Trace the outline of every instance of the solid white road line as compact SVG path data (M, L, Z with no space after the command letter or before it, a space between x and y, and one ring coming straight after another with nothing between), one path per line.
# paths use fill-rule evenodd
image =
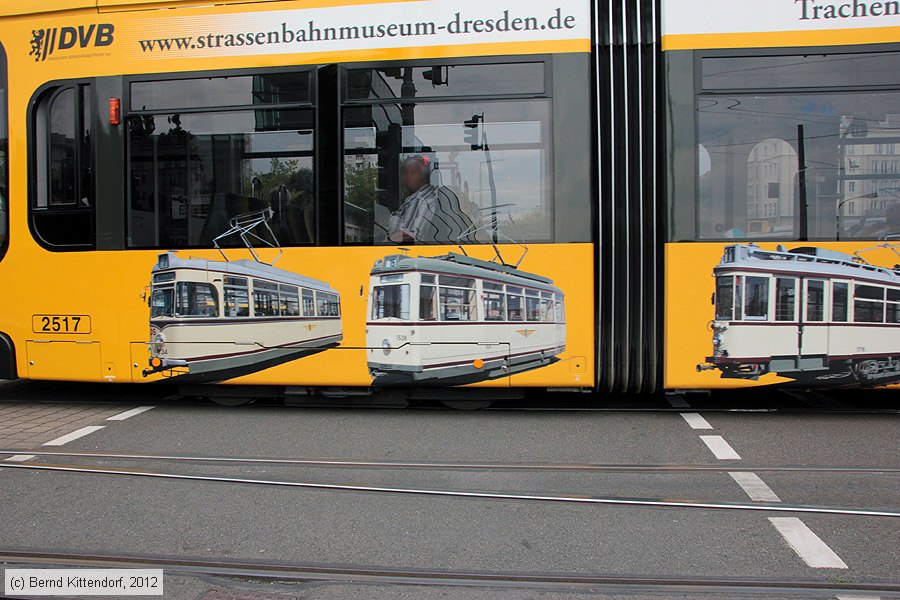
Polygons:
M3 460L10 462L24 462L35 458L35 455L27 454L17 454L19 455L14 455L7 458Z
M729 472L729 474L747 494L752 500L762 502L781 502L781 500L773 491L756 473L750 472Z
M881 596L865 596L843 595L838 595L836 600L881 600Z
M685 408L690 408L690 406L682 397L675 395L667 395L666 398L667 402L674 408L682 409Z
M722 436L714 435L700 435L701 439L713 453L718 460L741 460L740 456L725 440Z
M692 429L699 430L709 430L713 428L706 419L697 413L680 413L680 414Z
M44 446L60 446L77 439L104 428L104 426L86 426L68 434L47 442L42 445Z
M156 406L141 406L136 408L135 408L110 417L105 420L112 421L122 421L152 409Z
M824 542L797 517L769 517L770 521L802 560L809 566L815 568L824 568L847 569L848 567Z

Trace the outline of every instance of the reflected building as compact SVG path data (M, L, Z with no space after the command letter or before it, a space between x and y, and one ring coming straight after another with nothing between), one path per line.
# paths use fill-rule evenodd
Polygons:
M792 232L795 206L794 180L798 170L798 157L793 147L783 139L769 138L757 144L751 151L747 160L747 226L749 234L772 234Z
M841 174L839 185L839 201L836 208L843 229L858 226L872 225L884 220L885 209L900 200L900 114L888 114L883 121L871 122L862 115L846 116L842 118L840 140Z

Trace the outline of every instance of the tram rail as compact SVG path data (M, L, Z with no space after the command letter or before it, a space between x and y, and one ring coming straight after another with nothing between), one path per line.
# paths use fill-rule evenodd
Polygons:
M900 509L856 508L837 506L819 506L800 504L741 502L709 502L660 498L638 498L578 495L554 495L439 489L361 485L342 483L330 483L175 473L167 472L78 465L0 462L0 469L16 469L159 479L309 489L328 491L363 492L389 494L537 502L594 505L610 505L712 510L748 511L753 512L839 515L843 516L900 518Z
M828 597L849 592L863 592L884 595L900 594L900 584L886 581L848 581L782 578L706 578L702 577L495 571L487 570L445 570L311 563L266 562L168 557L164 556L69 553L51 551L0 549L0 562L7 564L54 566L121 568L160 568L172 573L244 578L293 582L322 581L351 581L358 584L382 584L572 590L587 589L595 591L641 591L664 593L683 593L688 592L713 594L738 593L770 597L775 593L792 594L804 593L816 597Z
M11 455L25 455L54 457L184 462L291 465L307 467L398 470L405 469L417 469L463 471L571 471L668 473L689 472L760 472L880 474L900 474L900 467L874 466L816 466L794 465L725 466L696 464L611 464L589 463L478 463L411 461L377 461L356 459L294 458L179 455L31 450L0 450L0 457Z

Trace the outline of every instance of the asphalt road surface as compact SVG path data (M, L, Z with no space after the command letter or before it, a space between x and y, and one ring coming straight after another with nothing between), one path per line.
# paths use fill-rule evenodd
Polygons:
M287 407L274 402L227 408L175 395L165 388L21 382L0 383L0 554L5 566L145 566L165 568L165 598L193 599L498 598L900 598L900 405L883 394L876 400L768 398L650 400L613 399L602 403L551 399L502 404L491 410L461 412L424 405L412 408L361 408Z

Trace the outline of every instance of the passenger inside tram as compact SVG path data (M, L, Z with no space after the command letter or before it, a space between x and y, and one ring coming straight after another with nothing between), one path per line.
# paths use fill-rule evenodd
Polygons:
M407 158L402 164L402 184L409 194L397 210L389 216L387 241L398 243L457 243L473 231L473 220L463 209L460 199L453 190L444 186L436 186L431 183L432 167L430 159L426 156L417 155Z

